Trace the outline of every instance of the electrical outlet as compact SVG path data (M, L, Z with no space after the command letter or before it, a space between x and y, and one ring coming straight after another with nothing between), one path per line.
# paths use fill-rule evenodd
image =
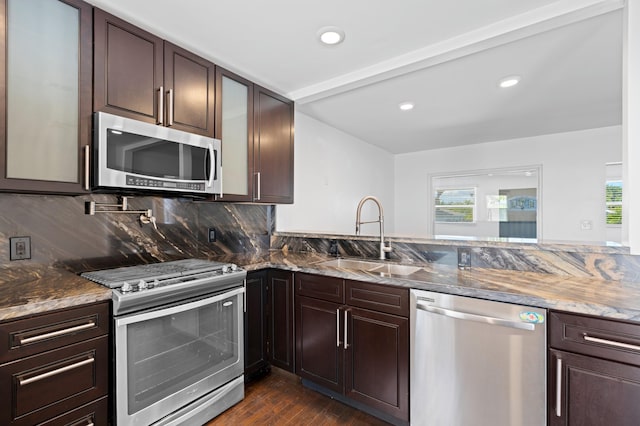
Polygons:
M458 267L462 269L470 269L471 267L471 252L470 248L458 248Z
M31 246L30 237L10 237L10 261L17 260L31 259Z
M208 241L209 243L216 242L216 232L215 228L208 228Z

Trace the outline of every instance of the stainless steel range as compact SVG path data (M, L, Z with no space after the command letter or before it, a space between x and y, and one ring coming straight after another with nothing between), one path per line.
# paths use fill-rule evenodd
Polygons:
M113 288L114 340L115 373L114 378L115 405L114 421L118 425L172 425L204 423L244 398L243 313L246 272L235 265L196 259L176 261L82 273L83 277Z

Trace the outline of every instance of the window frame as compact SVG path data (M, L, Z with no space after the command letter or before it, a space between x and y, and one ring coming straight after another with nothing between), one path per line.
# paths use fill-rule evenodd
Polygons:
M623 219L623 213L622 208L624 193L623 183L622 179L618 178L607 178L605 182L605 225L608 227L621 227ZM611 183L619 183L619 185L614 185L621 187L620 201L607 201L607 189ZM619 216L621 221L618 223L609 223L609 215L608 211L611 206L620 207L620 212Z
M465 187L444 187L434 188L434 191L432 200L433 204L434 224L445 224L466 225L477 224L477 206L478 202L477 191L477 186ZM437 204L437 193L440 191L473 191L473 204L445 204L441 205ZM471 208L472 221L444 221L438 220L437 212L439 207L440 209L447 208L465 208L463 209Z

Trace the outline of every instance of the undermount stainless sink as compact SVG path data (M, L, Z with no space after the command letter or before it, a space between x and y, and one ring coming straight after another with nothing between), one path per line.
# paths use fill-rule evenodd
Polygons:
M402 276L410 275L416 272L422 268L418 267L405 265L393 264L383 264L369 271L370 272L374 272L383 274L394 275L404 275Z
M363 271L383 274L384 275L395 275L406 276L414 273L421 269L420 267L371 261L352 259L347 259L339 258L319 263L324 266L346 269Z

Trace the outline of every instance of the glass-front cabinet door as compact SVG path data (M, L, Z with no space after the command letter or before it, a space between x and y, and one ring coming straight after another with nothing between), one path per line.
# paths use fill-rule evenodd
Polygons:
M249 81L242 78L218 66L216 74L216 137L222 141L223 195L216 198L221 201L253 201L253 84Z
M3 18L2 36L6 43L0 47L4 61L0 71L4 90L0 91L0 161L0 189L31 192L81 193L85 185L85 152L82 147L90 145L91 105L91 45L92 35L91 6L79 0L0 0L0 7Z

